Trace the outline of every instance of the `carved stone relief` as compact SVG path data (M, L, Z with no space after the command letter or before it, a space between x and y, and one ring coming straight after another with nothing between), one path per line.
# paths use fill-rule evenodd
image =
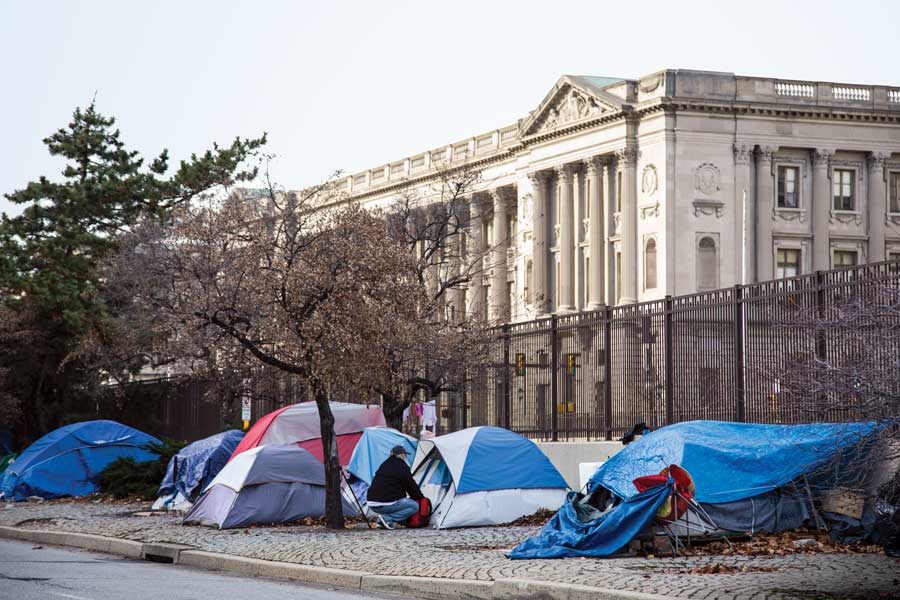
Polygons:
M720 190L720 171L713 163L703 163L696 168L695 175L695 185L696 189L707 195L711 195Z
M659 216L659 203L645 205L640 207L640 215L641 219L651 218Z
M648 196L653 194L657 190L658 184L658 180L656 167L652 164L645 166L642 173L641 188L643 193Z
M604 110L594 99L569 86L568 90L558 102L547 110L547 114L538 131L547 131L572 122L601 114Z
M697 217L701 215L710 216L714 216L717 218L721 218L723 213L724 205L723 201L707 199L697 199L692 202L694 216Z

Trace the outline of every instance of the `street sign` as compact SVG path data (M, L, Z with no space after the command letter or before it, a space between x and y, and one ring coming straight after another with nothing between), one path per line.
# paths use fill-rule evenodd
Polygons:
M248 393L243 395L241 399L241 406L242 410L241 417L245 431L249 426L249 422L251 419L251 397Z

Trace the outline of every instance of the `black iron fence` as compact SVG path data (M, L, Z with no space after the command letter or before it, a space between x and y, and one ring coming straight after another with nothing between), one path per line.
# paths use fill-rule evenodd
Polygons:
M777 423L856 420L873 416L855 411L852 402L819 413L786 397L777 378L787 361L813 357L835 362L857 350L851 346L860 340L789 325L798 311L822 311L850 297L861 297L877 288L900 289L900 261L891 261L712 291L499 327L489 363L471 375L466 385L437 399L438 434L476 425L497 425L537 439L614 439L642 421L654 429L675 422L700 419ZM207 383L172 380L138 384L97 404L98 414L133 424L155 434L191 441L240 424L240 397L218 397ZM252 420L285 405L310 399L305 387L289 380L258 383L252 394ZM887 359L900 357L900 339L887 344L881 335L879 353ZM885 404L886 418L900 414L900 406ZM407 427L418 430L421 419L414 419ZM347 394L335 399L364 401Z
M473 425L494 425L508 428L527 436L542 439L614 439L644 421L651 429L686 420L705 419L770 423L795 423L819 421L850 421L873 416L855 411L852 403L820 412L787 398L777 377L789 359L818 358L834 362L855 351L849 341L837 335L790 325L797 314L821 311L852 296L865 295L875 288L900 288L900 262L892 261L824 272L595 311L514 324L500 328L490 363L475 373L460 394L445 394L438 402L438 432L446 432ZM900 339L880 351L886 356L899 356ZM898 407L885 404L886 416L896 416Z

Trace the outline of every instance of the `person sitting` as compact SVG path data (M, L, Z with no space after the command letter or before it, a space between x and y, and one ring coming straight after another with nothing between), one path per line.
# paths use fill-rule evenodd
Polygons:
M378 525L386 529L393 529L396 524L406 520L419 510L419 500L423 498L422 492L413 479L411 472L406 460L409 454L405 447L400 444L391 449L390 455L380 466L375 473L367 493L367 502L370 509L377 514Z

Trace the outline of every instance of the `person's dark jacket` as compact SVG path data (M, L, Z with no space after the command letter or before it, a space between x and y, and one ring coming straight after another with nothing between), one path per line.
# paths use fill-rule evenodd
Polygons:
M389 503L405 498L408 494L413 500L419 500L423 498L423 494L413 479L409 466L401 457L391 456L377 469L367 493L367 497L369 501Z

